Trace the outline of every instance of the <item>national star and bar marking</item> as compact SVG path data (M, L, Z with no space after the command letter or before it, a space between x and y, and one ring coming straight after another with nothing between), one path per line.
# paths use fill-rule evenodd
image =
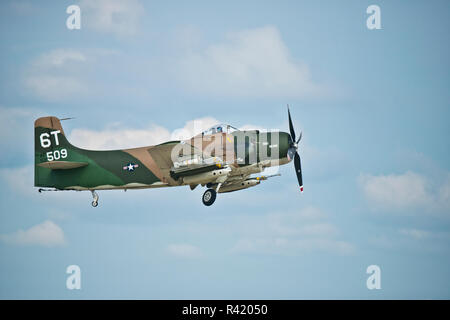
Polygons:
M130 172L136 170L134 169L140 166L138 164L128 163L127 165L123 167L123 170L126 170Z

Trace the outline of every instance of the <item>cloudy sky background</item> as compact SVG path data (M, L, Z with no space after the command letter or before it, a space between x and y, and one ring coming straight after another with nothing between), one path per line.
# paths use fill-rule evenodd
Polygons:
M165 4L137 0L121 1L31 1L19 0L0 3L0 145L3 151L0 160L0 298L141 298L160 299L183 298L209 299L394 298L450 298L450 239L449 46L448 37L450 4L446 1L362 1L326 2L196 1ZM201 120L204 128L220 121L242 128L287 129L286 103L290 103L296 129L304 131L300 149L303 162L305 193L299 194L292 163L280 168L281 176L244 191L220 195L212 207L204 207L200 200L204 190L187 188L100 192L100 206L93 209L89 192L38 193L33 187L33 119L49 115L77 118L62 123L70 141L81 147L104 149L148 145L194 133L194 120ZM66 267L73 264L81 266L82 290L66 290ZM380 5L382 30L366 29L366 8L373 3ZM73 3L81 6L81 30L66 29L66 8ZM366 289L366 268L373 263L381 267L381 290Z

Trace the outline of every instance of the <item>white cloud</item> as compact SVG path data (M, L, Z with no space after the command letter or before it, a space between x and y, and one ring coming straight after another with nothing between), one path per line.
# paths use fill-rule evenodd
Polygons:
M81 80L68 76L46 75L34 75L27 77L25 84L37 95L42 98L49 101L58 101L65 98L74 96L81 93L85 92L87 88L82 82Z
M218 120L211 117L205 117L187 121L183 127L171 131L161 126L155 125L151 125L147 128L141 129L133 129L125 128L120 124L117 123L108 125L105 129L101 130L79 129L73 129L69 135L69 141L78 147L94 150L101 150L120 149L153 145L174 140L186 140L217 124L222 123ZM261 131L272 130L252 125L245 125L239 128L241 130L253 130L257 129Z
M33 123L36 118L43 113L38 110L29 108L7 108L0 106L0 146L10 151L17 150L28 150L33 151L31 148L33 144L33 140L34 128Z
M186 258L190 259L195 258L199 258L203 255L201 250L197 247L190 244L183 243L179 243L177 244L170 244L167 248L167 252L172 255L179 258Z
M238 241L233 249L234 252L245 253L258 253L281 254L294 254L321 251L342 255L352 254L355 249L353 245L347 242L330 239L320 239L315 238L309 239L297 239L275 238L260 238L258 239L242 239Z
M315 147L308 143L309 135L305 135L299 145L299 153L301 157L303 167L308 168L308 176L316 181L321 181L333 179L345 173L352 164L352 158L351 158L337 146L322 146L319 148Z
M337 228L328 223L322 221L325 216L323 212L317 208L313 207L306 207L300 211L292 213L281 213L269 214L265 217L264 226L262 226L267 234L271 234L277 237L296 236L333 236L338 234Z
M369 238L369 244L375 247L385 250L393 250L401 254L404 254L406 250L411 252L444 253L448 253L448 247L450 238L450 234L446 231L430 230L425 230L413 228L403 228L394 233L383 233Z
M121 124L117 123L108 125L105 129L101 130L79 129L73 129L69 135L69 141L78 147L95 150L101 150L120 149L153 145L174 140L186 140L217 124L222 122L212 117L204 117L187 121L182 128L178 128L172 131L161 126L152 124L148 128L140 129L136 129L124 128ZM272 130L248 124L238 128L241 130L253 130L257 129L261 131Z
M49 217L55 220L59 219L60 220L64 217L69 217L68 212L61 213L58 209L63 209L69 206L79 204L79 202L85 200L90 204L90 196L84 193L72 192L46 192L38 193L38 187L34 187L34 165L28 165L23 167L9 168L0 168L0 183L6 186L8 190L4 192L12 192L17 199L27 199L26 201L32 201L38 203L40 207L45 204L51 204L51 209L47 210ZM21 204L17 200L17 204Z
M401 229L400 228L399 233L405 236L411 237L415 239L423 239L429 237L430 237L430 232L418 229L411 228L413 229Z
M34 66L39 67L61 67L65 65L70 62L84 62L88 59L85 54L79 51L71 49L56 49L46 53L45 53L40 56L33 62Z
M16 232L11 234L1 235L0 239L6 243L10 244L27 246L32 245L48 247L62 246L66 244L66 242L63 230L57 225L53 221L48 220L40 224L34 226L26 230L19 230Z
M375 208L380 209L408 210L421 209L424 211L449 210L450 206L449 196L450 192L450 176L449 174L440 186L434 186L425 176L409 171L403 174L397 174L373 176L367 174L359 176L358 181L366 198Z
M73 129L69 137L69 141L76 146L83 148L95 150L103 150L127 148L138 147L157 144L170 140L170 132L165 128L157 126L152 126L147 129L127 129L111 127L100 131L84 129Z
M302 63L293 60L289 51L276 28L272 26L265 27L228 33L226 41L196 50L191 47L180 58L175 72L177 78L181 80L181 84L189 91L205 94L212 94L230 96L252 96L265 97L269 96L284 97L301 97L323 93L323 89L312 81L307 66Z
M139 21L144 11L144 8L139 0L129 0L125 1L121 0L98 0L94 1L88 0L82 0L80 6L82 13L82 28L85 26L101 33L110 33L119 36L131 36L137 33L139 26Z
M277 130L274 128L265 128L257 125L247 124L242 126L241 125L238 129L243 131L250 130L259 130L261 132L268 132L266 131Z
M101 150L126 148L146 146L161 143L172 140L187 139L205 130L220 121L210 117L206 117L193 120L187 121L184 127L177 129L172 132L160 126L152 125L146 129L125 129L116 124L108 127L104 130L99 131L83 129L73 129L69 137L70 142L79 147L90 149Z
M426 189L427 185L425 178L413 172L406 172L405 174L397 175L393 174L389 175L371 176L373 175L360 175L359 180L360 184L363 189L365 196L372 202L383 207L404 208L427 205L430 201L429 195Z
M179 129L174 130L171 135L171 139L176 140L188 139L201 132L208 129L213 126L220 123L220 121L214 118L210 117L206 117L197 119L187 121L184 127Z
M113 63L118 63L113 59L121 53L113 50L99 49L87 49L79 50L58 48L41 54L31 61L25 68L23 82L24 86L34 95L46 101L64 101L75 98L81 98L84 96L92 94L93 96L101 94L106 91L112 91L104 82L104 70L110 70L109 66ZM95 81L99 78L102 81Z
M447 174L447 175L444 182L443 182L439 188L437 197L438 197L440 204L441 207L448 209L450 209L450 174Z
M73 97L76 95L87 93L88 89L80 74L80 68L87 60L86 55L79 51L68 49L56 49L41 55L32 61L26 71L24 82L25 86L35 95L47 101L58 101Z
M4 168L0 169L0 178L8 184L9 188L16 191L22 195L26 195L30 196L37 192L34 186L34 166L32 165L22 167L14 168Z
M280 254L294 255L306 252L323 251L339 254L352 254L355 249L351 243L338 239L340 233L339 229L334 225L323 220L326 216L320 209L313 207L307 207L299 211L287 213L279 213L269 214L265 216L252 217L238 222L237 227L241 236L232 249L232 252L243 253Z

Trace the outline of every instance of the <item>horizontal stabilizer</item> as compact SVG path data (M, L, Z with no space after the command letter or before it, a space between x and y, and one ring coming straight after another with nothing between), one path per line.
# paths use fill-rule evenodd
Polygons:
M47 168L54 170L60 170L73 169L83 167L88 165L88 163L87 162L83 162L63 161L47 161L49 162L45 162L37 164L37 165L42 167Z

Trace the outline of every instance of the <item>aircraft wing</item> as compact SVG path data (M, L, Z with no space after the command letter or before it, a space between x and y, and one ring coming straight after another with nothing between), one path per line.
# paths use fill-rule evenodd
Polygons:
M148 150L152 158L159 169L167 180L171 180L172 184L178 184L185 183L186 177L192 177L204 173L213 171L222 167L223 163L221 158L208 156L199 149L188 145L188 148L191 148L191 152L186 156L180 156L173 159L172 154L177 153L178 149L173 149L180 147L181 144L178 140L173 142L167 143L156 146Z
M262 172L264 168L271 165L268 160L249 165L239 165L235 162L229 163L225 162L221 157L215 157L208 154L190 144L185 144L177 141L157 146L149 151L153 159L165 176L173 182L172 184L180 185L182 184L189 185L193 189L200 184L216 189L219 193L224 192L230 192L254 186L267 178L263 176L255 178L249 177L253 174ZM188 152L183 153L179 152L183 147L188 148ZM174 157L173 154L178 154L178 157Z
M192 177L200 175L209 172L217 170L225 170L230 171L224 168L224 164L221 158L215 157L207 156L199 150L195 149L194 153L190 155L184 157L180 157L174 162L170 172L172 178L177 179L181 177L184 181L189 180L185 177ZM212 179L217 174L212 174L211 177Z
M194 165L189 165L185 167L177 168L173 168L170 172L171 175L175 180L181 177L184 177L197 175L206 172L218 169L218 165L216 164L192 164Z

